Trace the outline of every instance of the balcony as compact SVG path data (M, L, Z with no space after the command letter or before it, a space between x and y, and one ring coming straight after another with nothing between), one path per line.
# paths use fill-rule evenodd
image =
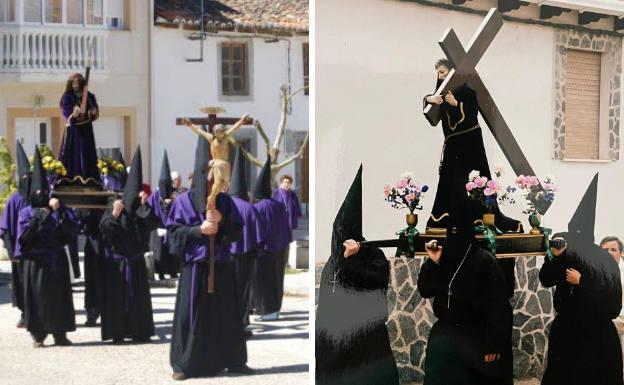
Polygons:
M24 26L0 26L0 79L4 80L35 81L51 80L50 75L59 74L66 78L67 72L75 72L84 70L89 61L89 49L91 46L92 69L96 75L107 72L107 46L108 30L93 30L69 29L38 26L34 27ZM9 75L7 80L5 74Z

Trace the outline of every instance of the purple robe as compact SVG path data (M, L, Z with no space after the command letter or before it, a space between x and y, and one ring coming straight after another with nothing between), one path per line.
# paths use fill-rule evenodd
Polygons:
M93 178L97 181L100 180L100 174L97 165L97 157L92 122L97 117L91 116L83 121L77 121L71 117L74 107L79 106L81 101L74 92L64 93L60 104L62 113L67 122L60 151L59 159L63 164L67 170L67 177L72 178L76 176L81 176L84 178ZM94 94L88 93L87 110L94 108L99 108Z
M37 214L37 209L30 206L27 206L20 210L19 214L17 230L17 241L14 250L14 254L15 258L22 258L26 255L46 256L55 256L57 252L62 251L62 255L66 256L64 248L71 238L77 236L78 228L78 221L73 212L73 211L63 206L57 211L49 211L49 218L39 225L36 241L24 241L23 237L25 233L31 229L33 221ZM71 234L63 234L68 237L62 240L59 236L62 225L68 225L67 227L71 230Z
M288 217L285 207L283 204L273 199L263 199L253 204L259 215L264 221L266 225L266 233L264 245L264 251L268 253L274 253L282 251L289 245L292 240L292 234L289 226Z
M281 202L285 205L287 210L290 229L293 230L298 227L298 219L302 214L299 200L297 195L294 191L290 190L286 190L281 188L276 188L273 193L273 199Z
M255 207L250 203L238 197L233 196L232 199L243 221L243 231L241 239L233 243L230 249L231 254L236 255L241 255L249 252L262 246L264 242L266 225L263 219L259 216Z
M22 208L26 206L26 201L19 192L14 192L7 201L0 221L0 235L4 242L4 246L7 250L10 259L14 259L14 250L16 242L18 222L19 212ZM11 261L11 271L12 305L23 311L23 293L22 284L23 286L22 264Z
M107 175L101 175L101 181L104 188L108 190L115 191L122 191L123 189L122 183L120 179L119 178Z

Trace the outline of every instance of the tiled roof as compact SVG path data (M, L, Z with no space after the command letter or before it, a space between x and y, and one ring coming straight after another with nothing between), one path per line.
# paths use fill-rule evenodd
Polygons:
M209 28L229 30L236 29L254 29L299 32L309 32L308 0L204 0L206 26ZM191 27L199 27L201 15L201 0L155 0L155 25L185 25Z

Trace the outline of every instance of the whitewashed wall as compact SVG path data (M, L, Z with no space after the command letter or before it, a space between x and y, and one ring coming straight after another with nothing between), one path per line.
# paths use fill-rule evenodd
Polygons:
M440 128L431 127L421 113L422 95L432 92L435 84L434 61L444 56L437 42L447 27L453 27L465 47L482 21L482 16L387 0L344 0L339 2L322 0L316 2L316 195L316 229L317 261L325 261L330 251L331 224L360 163L364 163L364 235L369 239L389 238L404 225L404 212L396 212L383 201L382 188L384 184L395 182L404 170L414 171L418 179L431 185L418 226L423 231L435 196L438 177L437 173L443 136ZM597 238L612 234L624 237L623 161L604 163L572 163L552 159L553 62L554 30L548 27L506 22L479 64L477 68L536 173L541 176L549 173L555 175L560 189L557 199L544 219L544 225L557 231L566 229L569 220L594 173L600 172L596 233ZM511 168L490 133L486 128L484 137L490 165L504 164L508 171L506 182L513 183ZM528 222L518 208L502 208L508 214Z
M153 31L153 93L154 97L153 114L153 150L152 175L153 182L158 178L164 149L167 149L172 169L180 171L185 176L192 171L196 136L189 128L175 126L175 118L184 116L197 117L205 116L198 109L208 106L221 106L227 111L221 116L238 117L250 112L252 117L261 121L270 138L274 138L280 115L279 86L288 81L287 51L287 41L269 44L262 38L249 38L250 50L251 97L225 98L219 96L220 63L218 59L218 43L233 39L228 37L209 36L204 45L204 61L200 63L187 63L185 59L199 57L199 42L187 40L188 31L156 27ZM295 97L292 108L292 114L288 116L287 130L304 131L308 130L308 97L301 93ZM302 43L309 41L307 37L291 37L291 79L293 91L303 86ZM265 159L264 143L259 138L257 150L260 159ZM283 171L294 175L294 164Z

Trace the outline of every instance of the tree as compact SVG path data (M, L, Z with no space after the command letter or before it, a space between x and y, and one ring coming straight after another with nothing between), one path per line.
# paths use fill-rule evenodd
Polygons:
M266 147L266 153L271 157L271 172L272 180L275 180L276 175L285 167L296 160L297 158L301 158L309 139L309 132L307 132L304 140L298 151L290 157L278 163L280 150L280 146L284 138L289 105L290 105L293 97L304 90L308 87L303 87L290 94L287 85L283 84L280 88L281 110L281 115L276 136L272 144L261 123L256 119L255 126ZM262 168L265 163L247 151L232 137L229 142L238 147L247 159L258 167Z

